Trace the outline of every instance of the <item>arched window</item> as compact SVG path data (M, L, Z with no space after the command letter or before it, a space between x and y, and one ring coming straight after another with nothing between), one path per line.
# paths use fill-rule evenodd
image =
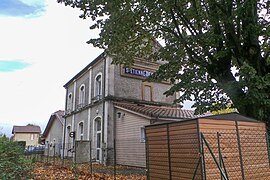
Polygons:
M84 105L85 101L85 85L84 84L80 86L79 93L79 103L80 105Z
M97 99L97 100L101 99L102 93L102 75L100 74L98 74L95 79L95 96Z
M79 140L83 140L84 128L83 130L84 126L83 128L83 122L81 122L80 121L78 130L79 136Z
M73 102L72 97L72 93L69 93L67 103L67 110L69 113L72 109L72 100Z

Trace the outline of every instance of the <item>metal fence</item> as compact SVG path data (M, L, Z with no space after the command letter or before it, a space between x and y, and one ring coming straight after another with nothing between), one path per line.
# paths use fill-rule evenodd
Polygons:
M145 143L140 141L140 139L125 139L123 140L116 140L112 144L112 148L105 149L103 148L98 149L94 142L88 141L75 141L71 143L61 144L47 144L42 147L42 151L31 151L36 147L28 147L29 151L25 151L28 159L34 159L36 161L43 163L44 166L73 167L75 166L80 171L88 172L90 175L90 179L94 178L97 173L99 178L110 179L117 179L121 178L130 179L134 176L136 176L136 179L146 179L146 170L145 163L146 165L145 150ZM96 156L99 152L101 157ZM104 158L106 162L102 162Z

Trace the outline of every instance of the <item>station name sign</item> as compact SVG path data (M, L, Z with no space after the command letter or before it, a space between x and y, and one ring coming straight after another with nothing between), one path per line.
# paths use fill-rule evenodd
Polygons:
M124 69L124 73L127 74L133 75L136 76L144 77L148 77L154 74L154 72L149 71L140 69L134 68L125 67Z

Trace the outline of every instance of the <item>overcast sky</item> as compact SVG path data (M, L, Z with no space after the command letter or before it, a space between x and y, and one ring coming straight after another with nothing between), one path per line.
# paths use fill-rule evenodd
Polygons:
M0 85L0 132L4 133L10 136L13 125L25 125L29 123L40 125L43 131L52 113L58 110L64 110L65 98L65 91L63 85L100 54L103 50L91 46L85 42L91 38L97 37L98 33L89 30L90 20L83 20L79 18L80 12L76 9L59 4L54 0L0 0Z
M43 131L50 116L54 112L58 110L64 109L65 99L65 93L64 84L103 51L98 49L86 44L87 40L98 35L89 29L89 20L83 20L79 18L80 12L76 9L59 4L54 0L1 0L0 3L0 98L0 127L4 133L10 135L13 125L25 125L29 123L40 125Z

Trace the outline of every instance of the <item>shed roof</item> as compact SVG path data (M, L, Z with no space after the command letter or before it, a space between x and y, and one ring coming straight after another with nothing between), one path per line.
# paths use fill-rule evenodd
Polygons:
M54 121L54 120L58 120L63 126L64 118L63 119L64 114L64 111L62 110L58 110L60 111L57 111L52 114L51 115L49 120L43 133L42 137L45 137L43 138L47 137L48 134Z
M117 108L129 110L149 117L150 118L159 118L178 119L188 119L200 117L201 116L195 115L193 110L186 110L179 108L181 107L169 106L162 106L154 105L140 104L128 103L124 103L116 102L118 103L114 103Z
M205 115L193 118L190 118L182 119L179 121L167 122L159 124L154 124L148 125L145 127L158 126L164 124L168 124L179 123L183 122L196 120L198 119L202 119L217 120L215 121L221 120L225 120L240 121L257 122L259 123L260 121L257 120L249 117L247 117L236 112L231 112L233 113L227 113L215 115Z
M19 133L41 133L41 130L39 126L32 125L28 125L26 126L13 126L12 133L12 134Z
M258 120L248 117L247 117L236 112L234 112L230 113L220 114L207 116L201 117L203 118L217 120L229 120L244 121L253 121L258 122Z

